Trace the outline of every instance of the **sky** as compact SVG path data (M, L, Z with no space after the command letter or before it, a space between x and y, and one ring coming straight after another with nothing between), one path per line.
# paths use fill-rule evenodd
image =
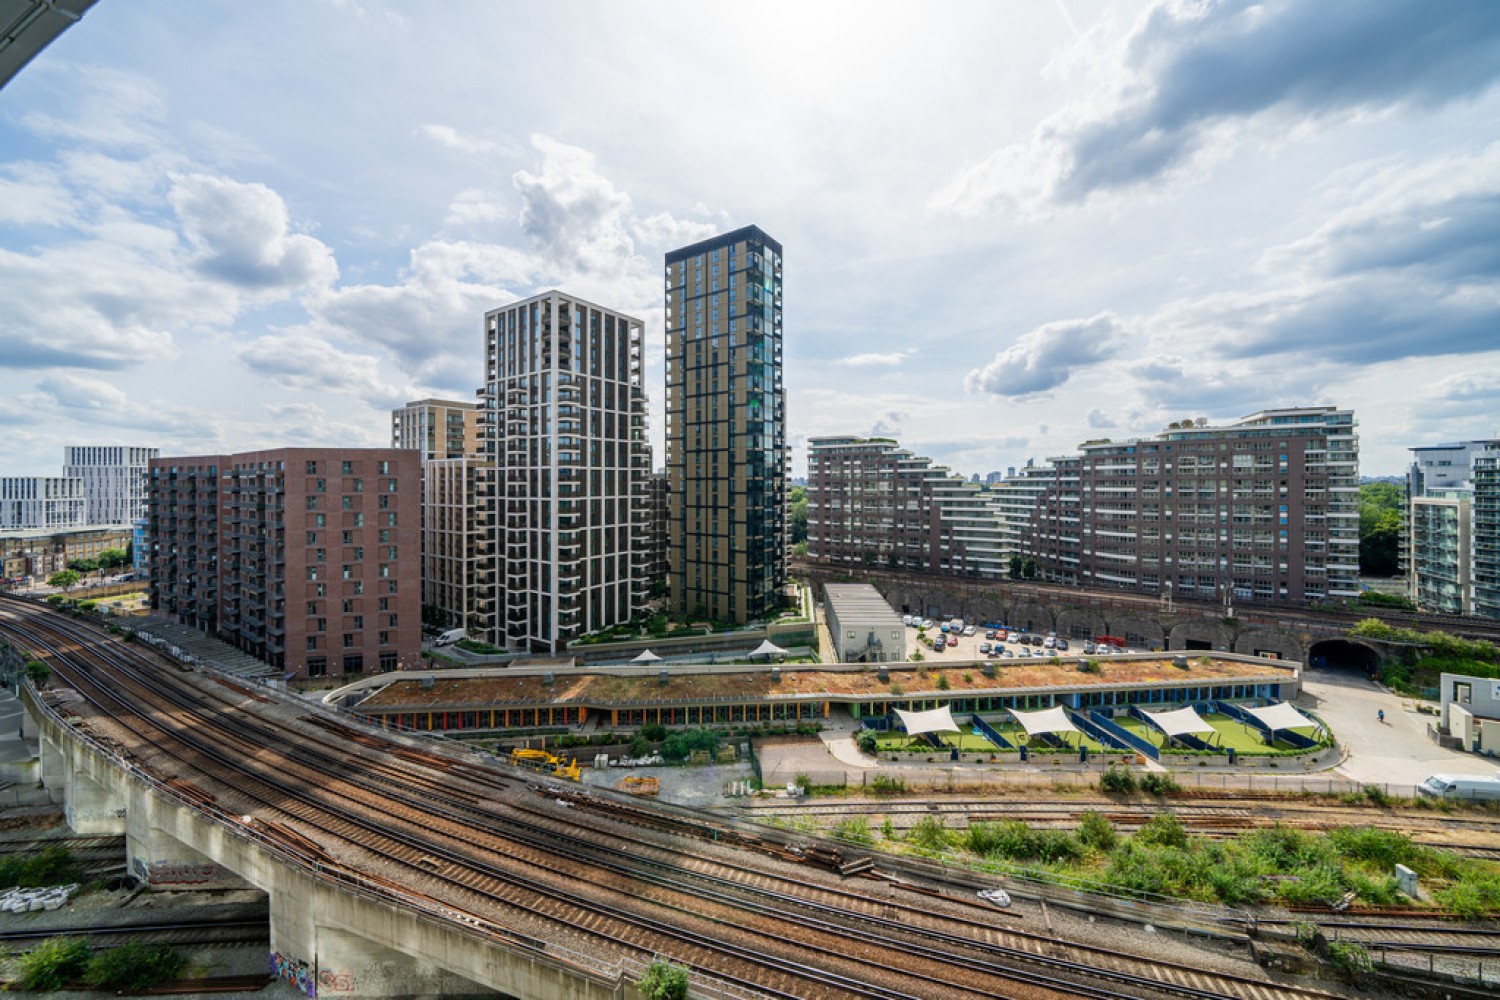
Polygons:
M794 474L803 473L809 436L882 435L967 477L1072 452L1082 440L1150 436L1183 417L1223 423L1271 406L1334 405L1356 411L1364 475L1399 475L1416 445L1500 435L1500 4L1483 0L1272 0L1268 2L763 0L753 4L630 1L102 0L0 91L0 475L59 475L66 444L141 444L174 456L306 445L388 446L391 408L426 396L471 399L483 380L483 312L555 287L643 319L656 465L663 464L663 253L716 233L755 223L785 245L785 383Z

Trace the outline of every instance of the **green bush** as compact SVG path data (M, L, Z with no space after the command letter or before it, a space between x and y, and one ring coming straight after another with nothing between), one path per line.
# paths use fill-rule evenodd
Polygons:
M186 958L170 946L132 942L96 955L89 963L84 979L89 986L104 990L144 990L179 977L186 964Z
M1432 892L1434 900L1438 905L1453 910L1460 918L1472 920L1481 919L1500 913L1500 872L1489 866L1480 866L1470 864L1455 881Z
M670 735L662 742L661 754L668 761L680 761L686 759L694 750L704 750L712 754L718 747L718 737L713 731L705 729L698 729Z
M82 881L81 869L76 859L68 848L60 845L49 846L30 856L13 855L0 858L0 888L20 887L27 888L58 885Z
M1099 781L1100 791L1106 794L1131 794L1137 790L1137 781L1133 772L1123 767L1112 765L1101 774Z
M659 723L648 723L641 727L640 734L650 741L655 742L662 742L667 736L667 730L665 726Z
M23 667L25 675L36 687L44 687L50 677L50 668L43 662L39 660L30 660Z
M1114 849L1118 841L1117 832L1109 819L1093 810L1082 814L1077 832L1078 840L1087 848L1103 853Z
M900 794L906 792L906 784L904 779L887 775L882 773L878 773L872 777L869 787L874 795L881 796Z
M906 840L917 847L926 851L939 852L947 850L951 843L950 835L942 818L931 816L923 816L908 832Z
M1135 835L1134 839L1146 845L1184 849L1188 848L1188 835L1179 817L1170 812L1163 812L1155 815L1148 820Z
M48 939L22 955L18 961L19 975L17 983L23 990L43 992L55 991L80 978L87 968L91 953L88 943L82 938L57 937Z
M871 730L861 730L856 738L856 743L859 749L863 752L872 754L877 752L878 746L878 738L875 732Z
M1140 778L1140 788L1150 794L1160 796L1179 791L1180 787L1172 776L1163 772L1148 772Z
M1344 972L1348 977L1371 972L1374 967L1373 961L1364 945L1358 942L1342 940L1330 940L1327 945L1327 954L1329 962Z
M689 993L688 971L686 967L677 965L664 958L656 957L646 968L641 978L634 984L644 1000L687 1000Z
M874 836L868 818L863 816L852 816L839 821L834 827L832 833L836 839L850 843L868 846L874 844Z

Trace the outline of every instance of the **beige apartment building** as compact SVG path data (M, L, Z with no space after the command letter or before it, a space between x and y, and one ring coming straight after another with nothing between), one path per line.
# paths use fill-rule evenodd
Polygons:
M677 615L743 623L773 614L780 608L787 577L786 416L783 380L782 246L757 227L750 226L666 253L666 433L669 512L667 550L670 601Z

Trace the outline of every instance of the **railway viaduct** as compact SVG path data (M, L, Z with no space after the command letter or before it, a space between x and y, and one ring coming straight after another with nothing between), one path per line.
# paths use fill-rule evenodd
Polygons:
M972 622L996 621L1034 631L1052 630L1070 639L1107 635L1120 636L1131 646L1145 650L1211 650L1277 657L1317 666L1353 668L1370 673L1397 649L1393 644L1347 635L1350 622L1327 619L1299 609L1246 605L1236 607L1232 618L1216 605L1178 603L1170 607L1145 596L936 575L921 575L864 568L849 570L804 562L795 566L799 578L815 585L852 580L873 584L898 612L957 616Z
M77 719L43 704L26 687L26 735L40 741L42 781L76 833L125 835L130 872L152 887L167 890L255 888L268 894L270 909L270 971L310 996L568 997L583 1000L639 1000L630 975L588 957L524 938L508 942L481 930L466 932L463 913L404 888L387 892L376 878L351 879L313 844L300 844L248 817L227 816L196 786L143 773Z

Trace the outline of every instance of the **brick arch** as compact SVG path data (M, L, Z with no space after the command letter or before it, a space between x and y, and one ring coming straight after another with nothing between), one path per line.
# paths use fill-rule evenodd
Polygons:
M1207 619L1190 619L1179 623L1171 629L1168 648L1175 649L1204 648L1200 646L1189 646L1189 642L1200 643L1207 643L1209 648L1214 650L1231 649L1235 640L1234 631L1220 622Z
M1106 634L1127 637L1127 632L1145 637L1145 648L1167 648L1166 636L1161 622L1153 617L1138 614L1120 613L1108 617L1106 621L1108 628ZM1133 644L1130 648L1139 648Z
M1008 612L1005 622L1006 626L1023 627L1034 632L1044 632L1054 629L1054 616L1051 610L1038 602L1026 600L1021 600L1014 603Z
M1234 652L1249 655L1258 655L1268 652L1275 652L1282 659L1306 663L1307 650L1299 635L1281 629L1269 628L1252 628L1242 632L1235 638L1232 648Z
M1092 609L1077 607L1065 607L1057 613L1056 628L1059 635L1069 639L1089 639L1109 633L1104 616Z

